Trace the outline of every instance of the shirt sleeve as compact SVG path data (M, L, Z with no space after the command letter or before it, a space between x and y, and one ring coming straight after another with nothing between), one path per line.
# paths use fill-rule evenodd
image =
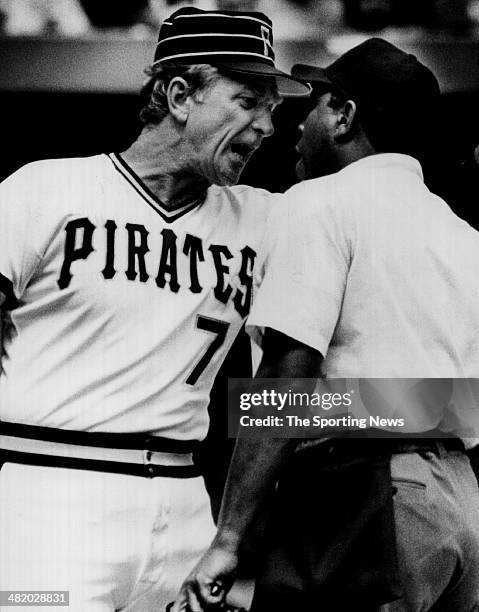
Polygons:
M247 331L260 346L264 329L268 327L285 334L317 350L325 356L339 316L350 264L350 246L341 208L335 200L336 191L327 178L306 182L294 187L288 191L282 206L276 208L270 227L270 254L265 260L265 273L260 287L255 296L254 303L247 322Z
M36 237L40 231L39 224L39 216L35 211L35 191L33 175L30 166L25 166L0 184L0 303L3 310L10 310L16 307L21 299L24 290L40 259L36 244Z

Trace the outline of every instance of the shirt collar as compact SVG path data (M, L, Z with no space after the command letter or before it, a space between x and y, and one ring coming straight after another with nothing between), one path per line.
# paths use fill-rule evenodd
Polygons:
M420 163L414 158L406 154L394 153L380 153L378 154L370 155L360 159L350 164L340 171L342 172L354 170L358 169L360 171L366 167L373 168L402 168L403 170L411 172L415 174L422 180L424 180L422 169Z

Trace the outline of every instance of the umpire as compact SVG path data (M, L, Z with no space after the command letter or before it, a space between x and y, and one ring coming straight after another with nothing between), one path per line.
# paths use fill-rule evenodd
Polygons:
M255 612L300 610L410 612L471 612L479 608L479 491L464 448L477 442L477 385L471 385L467 406L470 424L457 423L445 410L454 387L460 397L468 380L479 378L479 234L453 213L446 203L426 189L418 157L425 148L439 98L439 86L432 72L412 56L381 39L371 39L347 52L326 69L300 65L292 73L314 85L310 111L302 127L297 170L303 182L288 190L285 205L277 209L275 242L267 269L248 320L248 328L265 352L256 378L283 378L294 388L295 380L324 376L334 379L360 379L360 387L375 405L373 412L392 416L398 407L412 435L387 434L379 440L330 438L301 444L288 439L240 439L235 449L216 536L212 546L184 585L178 602L190 601L194 612L200 609L197 605L220 600L223 593L210 593L210 584L221 583L227 590L236 566L239 543L271 485L279 478L266 557L258 581L252 608ZM381 378L405 387L409 378L419 379L414 404L406 391L398 403L393 403L387 385L381 397Z

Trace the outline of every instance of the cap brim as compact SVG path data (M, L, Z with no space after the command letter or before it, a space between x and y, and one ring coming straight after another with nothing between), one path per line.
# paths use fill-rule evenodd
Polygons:
M310 83L314 86L317 85L322 85L332 87L335 85L328 77L325 69L313 66L301 64L295 64L292 68L292 76L297 79L304 82Z
M222 62L213 64L219 68L223 68L230 72L236 72L240 74L255 76L264 76L274 78L277 84L279 94L284 97L305 97L309 96L311 92L311 88L308 84L281 71L272 66L262 63L250 62L226 63Z

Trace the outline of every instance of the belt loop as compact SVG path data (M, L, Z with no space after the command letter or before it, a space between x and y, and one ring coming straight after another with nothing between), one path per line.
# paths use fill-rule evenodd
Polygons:
M143 463L146 469L147 475L149 478L153 478L155 474L155 470L153 465L151 464L152 452L153 451L148 450L144 449L146 450L143 450Z

